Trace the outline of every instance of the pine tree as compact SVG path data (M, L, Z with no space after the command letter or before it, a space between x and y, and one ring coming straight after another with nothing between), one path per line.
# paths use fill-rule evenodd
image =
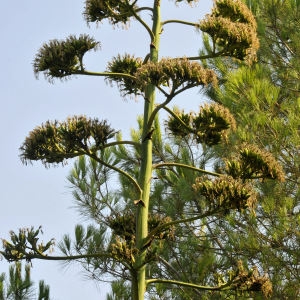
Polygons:
M212 99L228 108L234 116L238 125L235 134L230 136L230 140L226 146L226 151L222 145L216 150L222 158L225 152L229 157L236 147L239 147L241 141L255 144L262 149L268 149L282 165L286 174L284 182L278 183L267 181L258 182L256 186L260 196L259 204L256 209L256 219L245 218L245 215L233 215L221 231L215 231L215 235L227 237L220 240L224 253L241 253L238 255L258 265L268 273L273 284L273 298L278 299L296 299L300 296L299 283L299 232L299 146L300 142L299 127L299 68L299 58L297 54L300 36L296 29L300 10L299 1L247 1L255 14L258 24L258 30L261 46L258 52L258 63L249 68L231 61L221 59L217 61L210 60L206 62L208 66L217 70L223 84L216 89L211 89L208 94Z
M67 159L78 157L69 179L74 186L74 197L81 212L94 222L86 228L77 224L73 240L68 234L59 245L63 256L52 256L49 252L54 245L53 240L45 244L39 243L41 229L27 228L11 233L11 241L3 240L4 249L1 253L8 261L39 259L77 261L97 280L108 274L118 279L114 286L121 284L126 292L128 282L132 299L144 299L145 292L150 299L177 298L190 299L198 296L217 297L222 290L250 294L257 290L270 297L272 289L270 280L255 269L249 269L246 262L232 260L231 268L223 264L223 257L216 251L211 251L217 242L211 232L211 224L221 223L232 210L253 218L257 199L254 187L258 179L283 181L284 174L281 166L269 152L251 144L243 144L236 151L235 157L225 158L220 166L213 171L209 164L213 158L212 147L227 141L236 124L230 111L217 103L203 104L198 112L187 113L177 108L171 109L169 105L175 97L189 89L197 87L210 88L218 85L218 77L215 71L206 67L202 61L209 58L230 57L250 63L254 61L259 43L256 34L256 22L250 10L241 1L227 0L216 0L212 13L197 24L182 20L162 20L160 1L154 0L151 7L138 6L138 1L86 0L84 15L88 23L100 23L106 19L113 25L128 27L130 19L134 19L142 26L150 40L149 52L142 59L126 54L112 58L104 72L94 72L86 70L83 59L86 52L99 49L100 43L87 35L70 36L64 40L53 40L41 47L34 61L34 70L37 75L42 72L51 81L56 78L67 79L74 75L100 76L117 85L123 97L130 95L144 100L144 113L138 120L139 129L132 131L132 140L123 140L121 133L112 128L106 120L91 119L84 116L73 116L64 121L48 121L31 131L21 147L21 158L24 163L40 160L45 166L65 163ZM163 27L173 23L189 26L206 33L206 41L210 46L208 53L194 57L159 58L159 46ZM160 110L169 113L169 119L164 123L157 117ZM149 24L142 14L150 12L152 17ZM156 90L165 99L160 102L155 99ZM117 179L119 183L116 189L112 188ZM188 5L198 1L183 1ZM168 132L163 135L162 124Z
M27 263L24 268L25 276L23 279L22 272L22 266L21 262L15 262L15 264L9 267L9 280L6 284L5 280L7 275L3 272L0 276L0 300L27 300L32 299L45 300L49 300L49 286L45 285L44 281L42 279L39 283L39 289L38 298L35 298L34 288L34 284L30 278L30 272L31 266Z

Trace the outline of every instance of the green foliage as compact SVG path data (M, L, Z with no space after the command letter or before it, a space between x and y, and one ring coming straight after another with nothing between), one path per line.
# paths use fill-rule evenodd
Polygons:
M229 137L229 142L226 146L220 145L215 150L220 156L226 154L230 162L226 172L232 172L232 176L241 176L243 166L235 161L238 156L236 151L244 142L252 144L247 152L243 154L244 164L248 164L252 161L254 166L246 170L251 172L245 176L254 176L265 173L269 178L277 177L280 181L261 180L257 181L256 188L259 196L256 208L256 218L246 214L230 214L227 218L228 223L223 221L215 225L220 227L212 232L222 243L222 257L228 256L228 265L232 265L230 257L233 252L259 265L261 269L266 270L273 284L273 299L294 299L299 298L299 250L299 194L299 146L300 141L299 130L299 58L297 54L300 36L297 27L300 9L298 1L247 1L255 13L257 21L261 47L258 53L258 64L251 67L239 66L236 62L230 65L230 61L219 59L217 64L211 60L207 61L207 65L221 75L223 84L209 94L212 100L226 106L234 115L238 126L236 132ZM274 155L271 162L268 158L268 154L258 153L266 150Z
M15 264L9 267L9 278L8 282L5 282L6 277L4 272L0 276L0 300L28 300L32 299L45 300L49 300L50 298L49 286L45 285L44 281L39 281L39 289L38 298L34 297L34 285L30 278L30 272L31 266L28 264L25 265L24 271L25 273L23 278L22 271L22 266L21 262L15 262Z
M117 281L113 281L111 285L112 293L111 292L108 296L107 294L106 300L130 300L131 298L130 287L124 280L121 280Z
M50 298L50 290L48 284L47 286L43 280L42 279L39 283L39 293L38 300L49 300Z

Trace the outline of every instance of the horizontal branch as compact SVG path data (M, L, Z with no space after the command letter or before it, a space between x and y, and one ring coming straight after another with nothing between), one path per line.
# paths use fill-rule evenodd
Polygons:
M132 79L136 79L136 77L132 75L124 73L105 72L96 72L83 70L79 70L72 73L75 75L84 75L91 76L114 77L122 77Z
M166 163L161 163L153 165L153 169L158 169L163 167L167 167L171 166L184 168L188 169L201 173L218 177L221 175L218 173L213 172L202 169L189 165L179 163L169 162L164 162Z
M116 141L114 142L108 143L103 146L103 148L107 148L112 146L125 145L130 145L138 147L142 146L140 145L142 144L132 141Z
M155 279L150 279L146 280L146 284L159 283L167 284L171 284L188 287L197 289L206 290L213 290L215 291L229 289L228 287L232 283L230 282L223 285L213 287L211 286L203 286L191 283L173 280L161 279L157 279L153 278Z
M111 254L112 253L96 253L92 254L73 255L67 256L51 256L40 254L25 254L17 260L24 260L29 261L33 259L47 260L54 261L61 261L76 260L88 258L113 258ZM4 252L0 252L5 258L6 256L6 254Z
M190 22L182 20L172 19L168 20L167 20L163 22L162 21L162 26L166 24L174 23L186 25L195 27L196 25L197 27L197 23Z

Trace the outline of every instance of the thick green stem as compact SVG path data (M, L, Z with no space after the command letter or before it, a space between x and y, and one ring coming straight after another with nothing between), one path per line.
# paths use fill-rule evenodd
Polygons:
M142 189L141 198L137 208L136 227L136 245L140 252L136 260L135 266L137 273L137 287L138 291L136 300L143 300L146 289L146 252L143 248L144 242L148 235L148 219L149 207L150 189L152 173L152 144L151 133L152 131L151 124L148 123L151 115L154 109L155 99L155 86L149 84L145 91L145 99L144 110L143 131L141 155L142 159L140 173L139 184ZM160 0L155 0L153 10L153 21L152 30L153 34L150 46L150 61L154 62L158 62L158 52L161 28L160 13ZM135 293L131 294L135 296Z

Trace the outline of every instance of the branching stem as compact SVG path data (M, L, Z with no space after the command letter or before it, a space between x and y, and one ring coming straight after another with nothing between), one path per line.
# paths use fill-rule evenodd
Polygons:
M142 192L142 190L140 186L136 180L130 175L126 172L121 169L107 163L99 158L96 154L89 152L86 154L96 161L105 166L113 170L126 177L132 182L139 194L139 196Z

